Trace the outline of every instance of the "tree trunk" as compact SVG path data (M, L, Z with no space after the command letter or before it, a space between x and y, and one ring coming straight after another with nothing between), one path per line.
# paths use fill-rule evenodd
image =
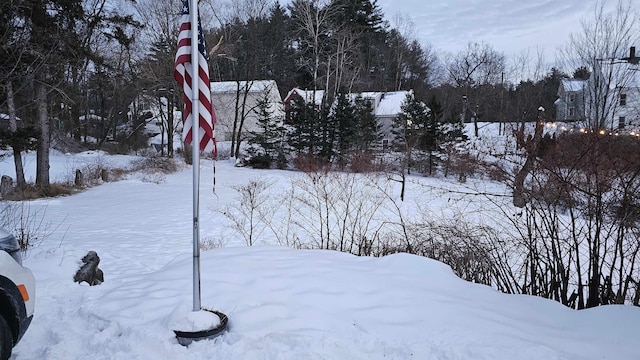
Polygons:
M50 136L50 127L47 108L47 92L46 85L40 82L38 82L36 86L36 101L38 118L37 119L40 132L38 141L36 167L36 185L46 188L50 187L49 170L49 158Z
M513 201L514 206L522 208L528 203L524 193L524 182L527 176L534 166L538 145L542 137L543 129L543 122L541 118L539 118L536 125L533 137L526 145L527 157L525 163L515 176L514 182Z
M14 134L17 130L17 118L14 99L14 94L11 80L6 83L7 101L9 115L9 123L10 131ZM21 153L23 149L18 148L14 146L13 149L14 160L16 175L16 184L18 188L23 188L26 184L23 167Z

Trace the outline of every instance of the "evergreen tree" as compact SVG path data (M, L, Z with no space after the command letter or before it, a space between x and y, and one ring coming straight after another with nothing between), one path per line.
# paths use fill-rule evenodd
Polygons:
M334 124L335 134L335 141L337 152L338 161L341 162L346 158L350 151L356 135L356 124L354 120L355 116L355 108L352 102L344 91L341 91L338 95L331 113L329 117L330 118L330 122Z
M355 122L355 135L353 141L356 151L367 152L371 151L373 146L382 139L381 126L378 122L373 112L373 106L371 101L358 96L355 100L354 108Z
M257 116L259 131L251 132L248 141L250 147L248 151L251 157L250 164L254 167L269 168L274 160L278 160L278 168L283 168L285 161L283 143L283 139L284 129L282 125L282 120L274 115L274 111L271 108L271 102L266 92L258 101L257 106L254 110Z
M426 126L428 119L428 109L423 103L414 98L413 93L408 93L401 107L401 112L396 118L392 127L392 132L394 136L392 144L396 149L404 154L402 164L409 174L413 161L413 154L415 149L424 149Z
M441 104L437 100L434 95L427 106L429 107L423 142L424 150L428 151L429 158L428 169L430 176L433 172L433 168L435 164L435 159L434 152L439 152L441 143L445 137L442 121L443 117L443 112Z
M289 125L287 133L287 142L291 148L298 156L303 155L311 156L314 155L317 147L317 138L319 134L317 130L317 124L319 117L319 112L314 108L313 104L309 104L301 99L297 99L291 103L291 107L289 114Z

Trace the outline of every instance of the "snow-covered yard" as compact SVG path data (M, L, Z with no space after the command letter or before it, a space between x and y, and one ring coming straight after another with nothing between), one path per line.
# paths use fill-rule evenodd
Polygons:
M135 176L125 180L101 185L72 196L26 202L25 208L43 221L51 233L36 247L30 249L24 263L33 270L37 282L36 313L30 329L14 351L13 359L398 359L633 359L638 357L637 336L640 332L640 309L629 306L608 306L576 312L555 302L535 297L502 294L488 287L466 282L456 277L447 266L429 259L401 253L381 258L358 257L332 251L291 249L274 245L273 237L261 238L258 246L248 247L228 226L229 222L219 211L239 198L233 187L257 178L267 178L279 187L300 173L236 168L223 161L217 163L216 195L212 193L211 163L203 160L201 191L201 238L210 244L225 244L202 252L202 304L229 315L229 330L214 340L198 342L186 347L179 345L169 324L174 313L191 309L192 300L192 183L190 167L151 182ZM114 157L91 153L71 155L52 154L51 180L64 180L84 161L124 166L134 157ZM72 280L80 259L90 250L97 251L106 282L98 286L79 285ZM450 201L423 190L414 192L415 202L445 208ZM14 176L11 157L0 162L0 173ZM27 171L32 171L35 161L30 153L25 159Z

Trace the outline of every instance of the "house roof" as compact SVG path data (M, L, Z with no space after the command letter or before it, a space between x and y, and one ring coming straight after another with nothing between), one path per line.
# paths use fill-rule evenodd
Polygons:
M298 88L294 88L287 94L286 99L289 99L294 93L301 97L307 103L314 103L314 105L321 106L324 95L324 90L303 90Z
M373 108L374 115L378 117L392 117L402 112L402 105L408 95L413 95L412 89L407 91L376 92L349 93L348 96L352 101L359 97L371 101ZM302 90L294 87L288 94L286 98L290 98L291 95L295 93L309 103L314 96L314 91L310 90ZM315 105L321 105L324 94L324 90L315 90Z
M380 92L373 92L353 93L349 94L352 99L354 99L359 96L364 99L370 100L372 102L374 110L374 115L381 117L395 116L401 112L402 112L402 105L406 99L407 95L413 96L412 90L406 91Z
M619 62L609 63L605 62L600 65L600 72L606 77L611 77L611 80L609 84L610 88L640 88L640 66L624 62L623 63Z
M406 98L408 94L413 95L411 90L407 91L401 91L389 92L383 93L379 104L375 111L375 116L394 116L402 112L401 107Z
M253 80L249 81L233 81L211 82L211 93L235 93L238 88L238 82L242 90L249 85L249 92L264 92L273 89L277 90L277 85L275 80Z
M566 92L577 92L582 91L585 87L587 83L587 80L577 79L563 79L562 78L561 83L563 87Z

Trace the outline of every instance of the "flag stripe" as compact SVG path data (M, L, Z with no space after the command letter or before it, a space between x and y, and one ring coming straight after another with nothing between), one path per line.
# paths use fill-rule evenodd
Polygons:
M183 139L186 143L193 144L193 135L192 131L193 123L192 104L191 97L192 93L191 38L191 25L188 0L182 0L182 14L175 61L174 77L183 89L184 110L183 115ZM198 76L197 87L199 99L198 109L199 137L198 142L200 150L216 154L216 145L214 127L216 120L214 108L211 100L210 81L203 34L200 24L198 24ZM198 14L198 22L200 21Z

